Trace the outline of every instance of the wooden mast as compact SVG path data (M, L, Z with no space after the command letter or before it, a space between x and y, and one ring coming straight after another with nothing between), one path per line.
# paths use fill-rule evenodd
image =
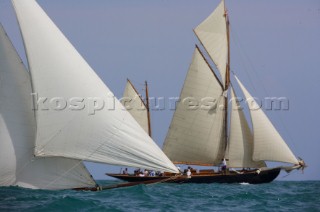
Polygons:
M150 112L149 101L148 88L147 81L145 81L145 89L146 95L145 93L146 97L146 107L147 111L148 127L148 133L151 138L152 136L151 127Z
M230 31L228 14L226 8L225 9L225 16L227 31L227 37L228 55L226 67L225 87L224 92L225 104L224 108L225 114L224 122L225 126L225 148L227 147L228 139L228 98L227 94L230 82Z
M130 80L127 77L127 80L130 84L134 90L135 92L139 97L141 101L145 107L147 111L148 127L148 134L151 138L152 133L151 135L151 122L149 106L149 101L148 88L147 81L145 81L145 90L146 94L146 98L145 102L142 97L136 89Z

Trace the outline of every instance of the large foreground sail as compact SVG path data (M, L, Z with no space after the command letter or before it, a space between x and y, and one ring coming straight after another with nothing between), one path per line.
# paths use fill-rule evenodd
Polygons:
M274 161L285 162L294 164L298 164L299 162L273 125L251 95L243 85L237 77L235 77L240 87L246 98L246 100L250 105L250 113L252 121L253 129L254 149L253 156L253 160L258 161L262 160L269 161Z
M218 164L223 157L225 145L224 140L224 113L223 109L224 103L224 99L222 86L212 71L197 47L194 52L192 61L180 95L180 101L177 106L163 148L163 150L170 159L176 163L197 164ZM197 103L196 107L192 106L188 107L189 102L188 98L194 98ZM209 107L209 102L214 103ZM193 102L191 105L195 105Z
M108 88L60 31L41 8L34 0L12 0L20 26L25 46L33 83L33 92L37 93L39 99L47 97L47 101L36 110L37 128L35 155L45 157L58 156L117 165L122 165L174 172L178 172L176 168L160 149L113 95Z
M34 113L32 109L31 86L29 74L26 70L22 62L11 44L1 25L0 27L0 116L0 186L4 186L17 185L29 188L52 189L64 189L73 188L94 187L95 183L81 161L63 158L35 158L33 154L34 141L35 137L35 122Z

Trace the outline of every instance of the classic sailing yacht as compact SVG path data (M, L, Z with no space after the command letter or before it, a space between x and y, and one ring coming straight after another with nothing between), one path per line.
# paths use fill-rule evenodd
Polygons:
M224 0L218 6L210 16L194 29L195 34L220 73L220 79L197 45L195 49L190 67L185 80L177 107L164 143L163 150L168 157L176 164L180 164L204 166L219 166L222 160L227 160L227 172L216 172L212 170L201 170L197 172L193 172L191 177L180 176L166 182L189 183L210 183L214 182L225 183L238 183L242 182L253 183L263 183L270 182L276 178L282 169L288 171L305 167L303 160L296 158L290 149L257 103L237 77L235 78L250 105L250 113L252 124L252 132L238 101L230 81L230 53L229 30L229 21L225 6ZM267 168L265 161L274 161L294 164L292 166L271 168ZM231 91L232 103L231 112L228 106L229 100L228 95ZM118 178L137 182L138 178L132 178L117 177ZM230 126L228 126L229 111L230 113Z
M231 87L230 76L230 57L229 20L223 0L210 16L194 29L195 34L214 63L220 74L219 79L197 46L180 96L182 100L188 97L193 97L198 100L208 97L214 99L216 104L210 108L190 110L181 101L178 105L171 123L163 148L167 156L176 164L190 164L204 166L218 166L222 159L227 159L227 168L250 168L255 170L241 172L235 171L222 174L223 176L203 178L202 181L213 182L240 182L257 183L270 182L278 176L282 167L272 168L266 168L265 161L274 161L295 164L291 167L284 167L288 170L300 168L305 165L303 161L297 159L270 121L237 77L235 78L251 107L250 112L252 124L252 133L242 110L236 101L232 102L230 129L228 129L228 93ZM232 88L231 95L233 101L237 98Z
M95 182L82 163L86 161L125 166L139 167L176 173L178 171L167 157L116 98L41 8L35 0L12 0L24 42L30 73L25 68L2 28L0 30L0 87L0 186L16 185L28 188L45 189L98 189ZM106 108L100 107L102 102Z

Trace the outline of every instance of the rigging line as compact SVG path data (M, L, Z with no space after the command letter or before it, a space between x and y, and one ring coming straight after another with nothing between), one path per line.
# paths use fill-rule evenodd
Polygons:
M290 141L290 142L294 147L294 148L298 150L298 149L291 134L285 124L283 120L283 118L280 112L277 117L281 124L283 129L285 130L288 137Z
M282 177L283 178L289 177L288 176L292 173L288 173L288 174Z
M85 170L89 175L92 180L97 184L96 182L83 163L86 160L80 159L74 159L61 156L56 157L59 158L64 158L68 160L71 160L78 161L76 164L69 169L60 175L55 178L52 182L48 183L45 187L47 187L51 185L57 181L58 180L65 176L71 171L75 168L79 166L81 164L83 167L84 165ZM70 121L63 126L57 133L50 138L50 140L44 145L40 147L42 147L41 150L50 143L51 143L56 136L61 133L62 129L63 130L72 122L79 117L75 116L70 120ZM34 158L37 159L37 157Z
M236 45L242 58L247 60L252 71L255 75L259 82L260 82L259 85L261 85L266 95L266 96L270 96L269 93L264 85L264 84L257 72L256 73L255 68L250 58L246 53L242 47L240 39L238 39L238 36L234 29L232 27L231 33L231 37L234 42ZM279 115L275 117L279 120L282 127L287 135L290 142L294 147L296 150L297 148L295 142L291 134L288 129L285 125L282 115L279 112ZM257 92L257 90L249 73L244 62L241 59L241 62L245 68L245 71L249 79L250 83L253 87L256 92ZM231 24L230 27L231 29Z
M30 157L28 161L26 163L25 162L23 166L16 170L16 175L17 177L20 176L20 175L25 168L30 164L34 162L34 161L38 159L39 158L34 157L36 156L31 156L33 157ZM28 148L25 152L29 152L29 151L32 153L33 151L33 147L29 148ZM27 150L30 149L32 150L30 151L31 150ZM17 158L18 160L20 159L18 158Z
M63 130L69 126L70 126L70 123L74 121L77 117L78 118L77 116L73 116L73 118L68 121L70 122L65 123L59 130L46 141L46 143L39 146L37 151L38 153L43 151L46 146L53 141L53 139L59 135ZM37 139L37 133L36 131L35 142ZM35 145L34 148L37 149L37 145Z
M55 178L55 179L48 183L46 185L44 188L48 188L51 185L59 180L63 177L65 176L71 171L80 165L80 163L82 163L82 160L81 160L69 169ZM93 181L96 185L97 187L97 183L96 182L88 171L84 165L85 164L81 164L83 165L89 176Z
M230 68L230 72L234 75L236 75L234 71L233 72L233 68L232 71ZM231 80L230 83L232 86Z
M155 183L146 184L146 186L155 185L155 184L164 183L171 180L175 180L180 176L178 175L174 175L176 176L169 177L169 178L154 182Z
M258 85L262 85L261 86L266 95L268 95L268 92L266 88L261 79L261 78L256 70L255 65L254 67L253 63L248 55L244 49L240 39L236 32L233 29L233 33L235 34L232 34L235 42L236 43L240 54L243 58L245 62L245 58L246 59L249 66L248 70L252 69L251 70L250 72L252 72L258 80L258 81L262 82ZM253 86L256 91L258 91L257 90L254 85L254 83L252 83ZM250 77L250 73L249 75L246 69L248 76L249 77ZM244 63L243 61L242 63Z
M32 156L34 157L30 157L30 159L21 167L16 172L16 176L18 177L25 169L28 165L38 160L45 160L45 158L38 157ZM72 167L62 174L60 175L55 179L51 182L47 184L44 188L49 188L47 187L63 177L64 176L70 171L71 171L81 163L84 161L80 160L76 160L80 162L77 163ZM92 180L96 183L95 181L90 174L91 173L88 173ZM88 172L86 168L85 166L85 170ZM26 150L26 152L28 151L29 153L29 150ZM57 157L60 158L64 158L62 157ZM71 160L73 159L69 159L67 160ZM83 163L82 165L84 166Z
M141 94L144 92L139 92L132 82L132 81L128 79L128 81L131 86L136 94L135 98L134 98L130 100L135 100L135 99L137 96L140 100L142 104L140 105L145 107L143 109L143 110L147 109L147 100L145 95L145 97ZM140 89L142 91L146 91L146 89L142 89L144 88ZM136 111L136 108L132 108L135 109ZM136 83L139 84L141 83Z
M241 55L242 60L240 60L241 63L244 68L244 72L245 72L248 78L251 85L256 92L257 90L253 82L254 81L248 71L249 71L249 69L244 61L245 61L245 56L246 56L242 50L237 34L236 35L234 28L233 30L231 23L230 25L231 31L230 29L231 38L236 45L235 45L237 48L239 52L240 57ZM234 71L231 72L235 75Z
M145 85L144 81L143 84L141 81L133 80L130 79L130 82L135 85L139 85L139 89L136 89L140 91L145 91L144 85ZM139 92L139 94L140 96L142 92ZM149 82L148 85L150 84ZM135 86L134 88L136 88Z
M260 83L262 88L266 95L268 95L267 89L266 88L263 83L263 82L257 71L255 71L256 69L253 63L248 55L244 49L240 39L239 38L239 37L235 30L232 30L232 37L234 41L237 45L236 45L238 48L240 54L244 60L242 61L241 62L245 65L243 66L247 67L243 61L245 61L246 60L249 65L249 68L246 70L245 70L247 74L251 81L253 88L254 86L255 91L257 91L257 90L254 85L253 81L251 80L250 73L249 75L248 71L251 70L250 72L252 72L261 83Z

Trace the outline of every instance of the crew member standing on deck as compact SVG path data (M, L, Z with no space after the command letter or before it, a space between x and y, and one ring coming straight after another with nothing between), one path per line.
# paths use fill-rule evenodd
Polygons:
M221 170L223 174L226 174L227 164L226 160L225 159L224 157L221 163Z
M192 168L188 167L187 171L186 175L187 173L187 178L191 178L191 169Z

